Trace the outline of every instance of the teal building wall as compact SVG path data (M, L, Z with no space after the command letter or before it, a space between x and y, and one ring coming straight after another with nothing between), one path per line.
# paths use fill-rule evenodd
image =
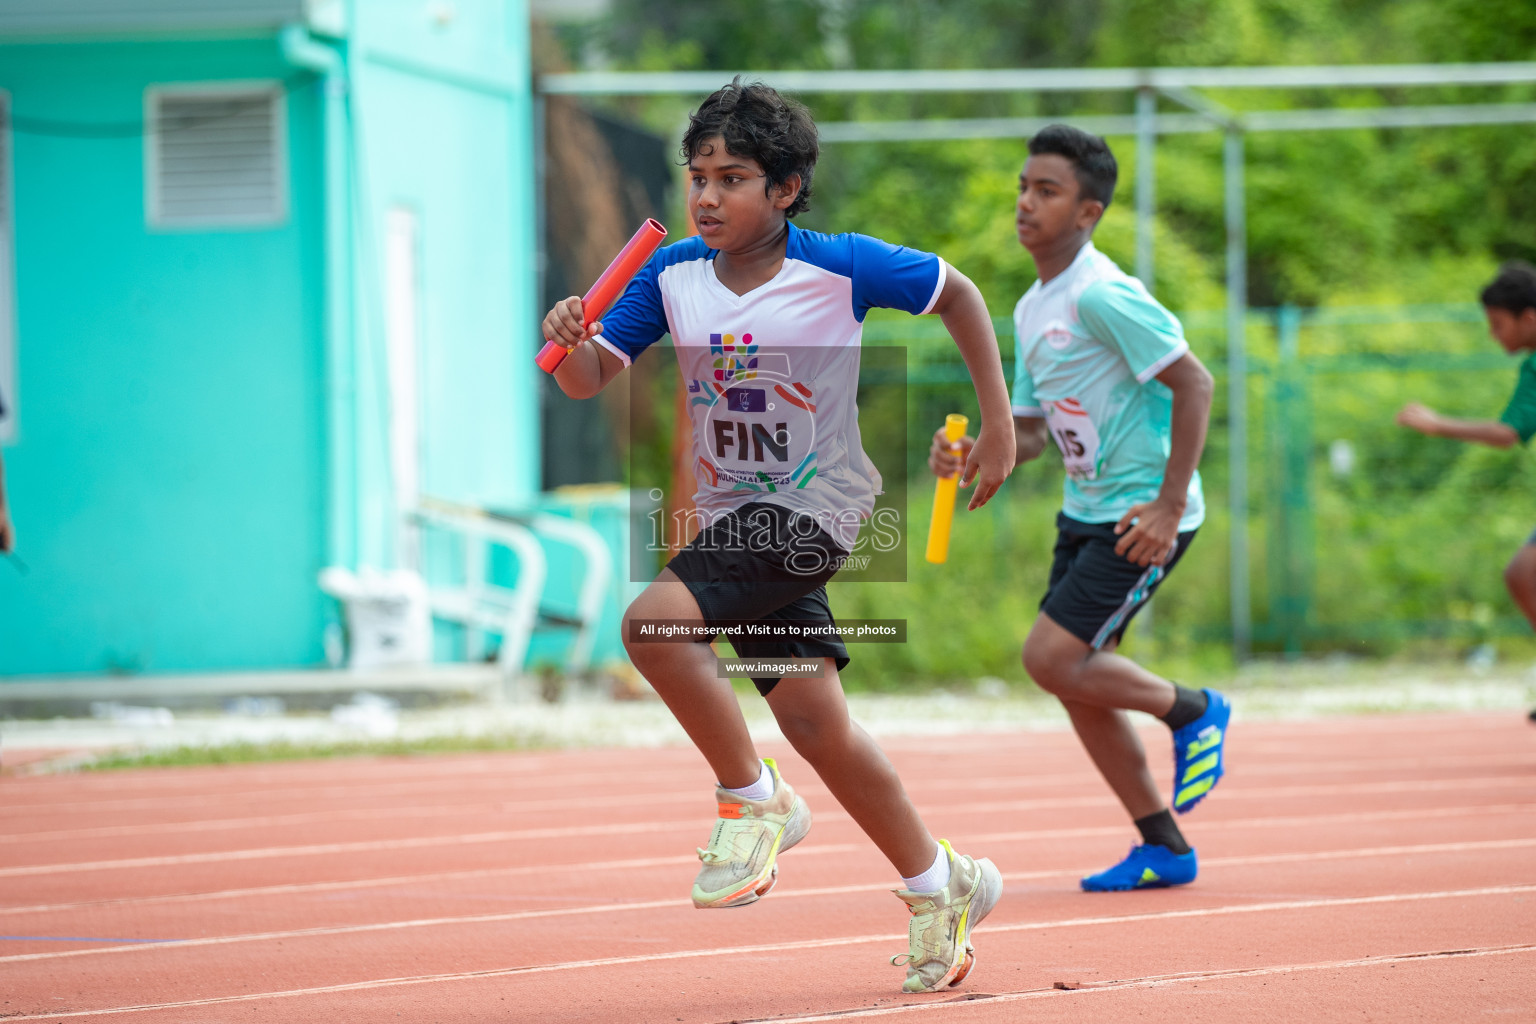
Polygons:
M537 383L529 349L537 321L532 126L527 20L519 5L477 4L452 23L425 33L419 30L421 5L407 0L373 0L359 7L349 43L356 100L352 112L359 164L358 205L363 214L358 271L365 293L383 286L380 244L391 208L412 210L418 223L420 490L426 495L472 506L526 508L539 492ZM382 318L358 326L366 356L360 365L375 382L360 394L365 405L389 393L384 382ZM390 483L382 433L375 432L362 456L364 490L382 504ZM390 558L392 520L365 514L359 543L364 561L380 565Z
M39 43L0 47L0 82L17 117L45 123L42 131L12 132L18 432L5 451L7 484L27 573L0 572L0 674L160 670L308 664L319 660L322 598L312 583L321 564L323 508L321 197L316 93L302 88L287 95L289 217L282 225L245 229L152 230L146 226L142 122L146 87L165 82L284 78L291 73L269 40Z
M3 451L24 574L0 564L0 676L65 673L199 671L320 665L333 605L315 583L326 564L393 568L400 558L397 497L391 468L382 243L389 209L416 212L420 491L463 503L519 507L537 499L537 403L528 335L536 322L531 104L526 7L520 0L461 1L451 22L428 22L422 3L370 0L348 6L344 31L313 41L339 55L346 95L328 94L326 79L285 59L278 25L239 30L0 37L0 87L12 109L16 332L17 430ZM285 83L287 219L271 226L166 229L147 225L145 201L145 89L155 85L273 79Z

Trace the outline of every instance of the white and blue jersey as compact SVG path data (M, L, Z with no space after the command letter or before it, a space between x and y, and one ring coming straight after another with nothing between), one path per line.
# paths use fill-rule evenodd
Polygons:
M670 332L688 392L698 490L693 501L707 521L751 501L767 501L810 516L845 549L851 550L882 486L879 473L862 449L856 404L863 322L868 310L879 306L918 314L930 312L945 284L946 266L939 257L857 234L829 235L800 229L790 223L783 266L771 281L739 296L717 280L714 261L717 253L695 237L667 246L654 255L602 321L603 333L594 340L628 365L642 351Z
M1016 364L1011 406L1016 417L1044 417L1066 465L1063 513L1082 523L1115 523L1134 505L1155 500L1161 487L1171 449L1172 392L1155 377L1190 350L1178 320L1147 293L1147 289L1088 242L1066 270L1046 283L1035 282L1015 306ZM1179 531L1195 530L1204 520L1204 501L1199 472L1192 475Z

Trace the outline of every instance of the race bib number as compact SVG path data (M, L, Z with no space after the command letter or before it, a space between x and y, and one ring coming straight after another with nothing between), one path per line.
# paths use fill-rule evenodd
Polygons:
M1075 480L1094 480L1098 476L1100 440L1093 422L1077 400L1069 398L1057 401L1042 403L1046 416L1048 428L1062 454L1067 474Z

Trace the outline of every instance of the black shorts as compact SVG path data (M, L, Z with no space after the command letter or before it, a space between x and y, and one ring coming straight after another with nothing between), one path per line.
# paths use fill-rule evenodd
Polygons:
M812 518L768 502L751 502L718 518L672 559L667 566L691 591L707 625L720 626L737 623L787 621L818 626L834 624L824 584L834 576L847 554ZM850 662L845 644L834 635L830 638L811 637L800 640L750 641L731 637L732 645L740 658L833 658L839 671ZM767 695L779 678L752 678L760 694Z
M1058 531L1048 589L1039 606L1043 613L1094 649L1101 649L1112 640L1119 642L1131 620L1182 558L1197 531L1181 532L1169 559L1161 566L1139 566L1113 550L1120 539L1114 532L1114 523L1088 524L1057 514Z

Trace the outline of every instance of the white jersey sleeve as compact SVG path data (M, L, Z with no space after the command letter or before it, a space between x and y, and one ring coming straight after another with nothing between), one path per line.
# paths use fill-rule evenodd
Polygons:
M892 244L866 235L850 234L843 237L850 246L853 314L861 323L870 308L891 308L914 314L924 314L932 309L942 291L948 271L943 260L935 254Z

